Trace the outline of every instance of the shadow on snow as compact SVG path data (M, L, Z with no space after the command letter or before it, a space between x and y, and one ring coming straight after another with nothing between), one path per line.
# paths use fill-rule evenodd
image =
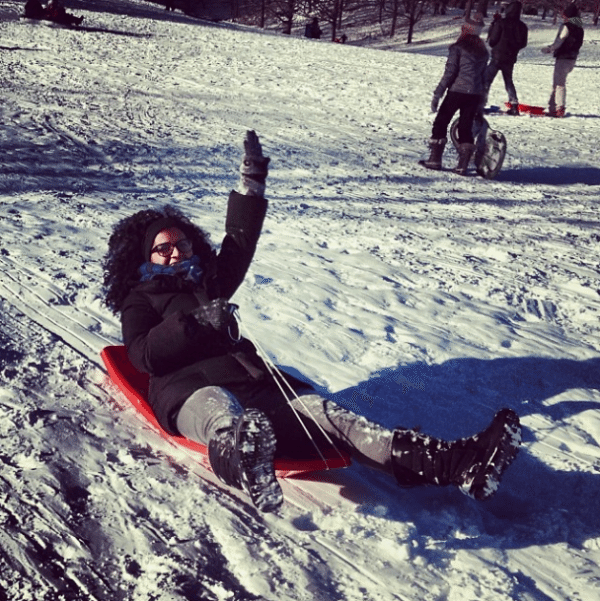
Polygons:
M543 430L545 437L557 442L555 455L562 458L567 469L578 449L569 449L568 441L560 442L560 430L565 422L588 411L599 411L600 404L578 390L600 390L600 357L584 361L535 357L484 360L469 358L454 359L439 365L418 363L382 370L357 386L332 394L316 385L317 390L344 406L390 428L421 426L424 433L450 440L470 435L484 428L498 409L511 406L522 418L535 415L547 417L548 427ZM499 492L491 500L480 504L463 497L456 489L431 487L406 490L396 486L391 479L369 471L361 466L355 466L381 493L381 502L387 509L388 519L416 522L420 534L444 541L438 551L422 550L423 554L440 556L428 558L443 563L445 555L454 550L469 548L523 548L532 545L563 543L580 546L588 539L600 536L600 515L596 509L600 490L600 474L550 468L527 450L528 443L536 442L536 431L523 426L523 449L505 476ZM462 514L476 512L482 523L479 536L463 537L457 530L456 517L449 520L448 510ZM583 426L580 430L581 445L597 449L600 443ZM563 398L555 402L549 401L562 393ZM390 502L390 498L400 498L401 502Z
M574 166L562 166L560 167L520 167L516 169L505 169L500 172L496 180L502 182L509 182L531 184L568 185L578 184L593 185L600 185L600 168L585 166L580 167Z

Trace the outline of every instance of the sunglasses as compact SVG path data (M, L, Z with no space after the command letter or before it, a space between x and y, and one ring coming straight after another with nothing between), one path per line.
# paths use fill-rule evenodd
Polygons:
M192 242L187 239L183 239L174 243L168 242L163 243L156 246L151 250L151 254L158 253L162 257L167 257L171 256L176 247L181 253L189 253L192 249Z

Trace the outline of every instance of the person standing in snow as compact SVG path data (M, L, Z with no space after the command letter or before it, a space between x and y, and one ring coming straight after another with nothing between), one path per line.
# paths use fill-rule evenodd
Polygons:
M484 27L483 17L478 13L463 23L458 41L451 45L443 76L434 93L431 106L432 111L437 113L433 125L431 138L429 144L431 152L429 158L419 163L427 168L438 170L442 168L442 158L447 139L448 126L456 112L460 111L458 131L459 145L459 160L455 171L465 176L472 155L474 151L473 122L481 108L486 90L484 76L489 56L488 50L480 37ZM438 112L438 105L445 93L444 98Z
M209 461L216 476L229 485L245 491L259 511L276 511L284 500L274 472L274 456L304 456L312 450L312 441L320 445L328 439L359 462L392 475L401 486L453 485L476 500L488 499L495 491L502 475L517 454L520 438L519 418L510 408L499 411L485 430L474 436L449 443L403 427L391 431L326 399L307 384L285 373L277 371L260 357L253 342L241 336L230 300L244 279L256 249L267 207L264 196L269 159L263 156L261 144L253 130L246 133L239 192L230 192L225 225L225 236L218 251L213 248L206 233L173 207L143 210L115 224L104 263L107 306L120 315L125 346L132 365L150 375L149 403L164 430L207 445ZM281 376L286 380L291 399L276 383Z
M41 20L45 18L45 10L46 10L40 0L28 0L25 5L24 14L25 17L30 19Z
M51 0L45 11L46 16L45 18L54 22L65 25L80 25L83 20L83 16L79 17L76 16L67 12L63 4L62 0Z
M566 82L568 74L574 69L579 51L583 43L584 32L579 10L575 3L570 3L563 12L563 23L559 28L554 44L541 49L543 53L553 53L555 60L552 91L549 101L547 114L554 117L564 117L566 108Z
M318 18L314 17L312 21L306 25L305 30L305 37L312 39L321 39L322 31L319 25Z
M517 94L513 80L513 72L519 51L527 46L528 34L528 28L520 19L522 7L521 2L511 2L507 7L505 17L494 20L488 34L488 43L491 48L491 60L487 67L485 74L486 91L488 92L498 72L502 73L503 78L510 105L508 115L519 115Z

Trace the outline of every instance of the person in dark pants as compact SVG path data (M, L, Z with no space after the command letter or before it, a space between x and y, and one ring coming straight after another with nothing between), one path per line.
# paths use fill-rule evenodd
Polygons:
M305 30L305 37L312 39L321 39L322 31L319 25L318 18L314 17L312 21L306 25Z
M40 0L28 0L25 5L24 16L27 18L38 20L42 20L46 17L45 9Z
M478 13L463 23L458 41L451 45L443 76L434 93L431 107L433 112L438 112L433 124L431 139L429 143L431 153L429 158L419 163L427 168L438 170L442 168L442 158L447 139L447 132L449 124L456 112L460 111L458 132L459 144L459 161L455 171L463 175L467 173L469 162L474 151L473 122L481 107L485 91L484 75L489 55L485 44L480 37L484 25L482 16ZM444 99L438 111L438 105L443 95Z
M279 370L257 352L256 343L241 335L230 300L246 276L256 248L268 204L264 196L269 158L264 158L257 134L248 131L241 168L240 193L232 191L228 203L224 238L218 251L211 246L207 234L174 208L141 211L120 221L113 230L105 263L106 304L120 315L125 346L131 363L140 371L150 374L149 403L164 430L207 445L211 468L223 482L245 491L259 511L276 511L284 499L274 471L274 457L313 450L311 440L317 444L328 441L360 463L392 475L401 486L452 485L476 500L488 499L495 491L502 475L517 454L520 441L519 417L510 409L500 410L486 429L471 437L449 442L405 428L388 429L357 414L324 397L307 384ZM281 377L287 384L280 389Z
M519 51L527 46L528 36L528 28L520 19L522 7L521 2L513 2L507 6L505 17L494 20L488 34L488 43L492 49L490 62L485 73L486 90L489 90L498 72L502 73L507 94L510 105L509 115L519 115L517 92L513 80L513 72Z

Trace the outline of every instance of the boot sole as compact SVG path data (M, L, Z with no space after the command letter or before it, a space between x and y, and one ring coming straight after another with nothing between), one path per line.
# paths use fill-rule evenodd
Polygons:
M239 454L241 470L242 487L249 496L255 507L261 512L272 512L278 509L283 503L283 494L280 486L276 478L274 467L274 458L276 447L276 438L271 424L268 418L259 410L250 409L245 412L237 429L236 444Z
M488 499L497 491L501 479L504 473L517 456L521 442L521 430L519 418L515 412L509 409L504 409L496 414L490 428L497 427L498 422L503 424L495 445L489 449L489 455L480 463L472 467L464 476L465 480L460 487L461 492L474 499L480 501Z
M429 163L429 162L425 160L421 160L420 162L419 160L419 165L431 170L442 170L442 164L440 163Z

